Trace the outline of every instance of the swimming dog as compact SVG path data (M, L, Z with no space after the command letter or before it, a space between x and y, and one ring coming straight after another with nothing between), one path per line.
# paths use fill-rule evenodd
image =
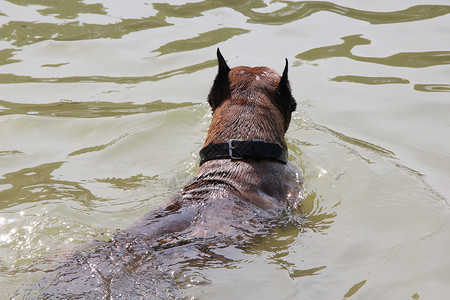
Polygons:
M180 190L172 202L147 214L132 227L116 233L108 242L95 241L82 249L75 251L59 265L47 272L47 276L26 291L25 295L36 295L40 298L134 298L179 298L180 294L174 279L174 274L182 272L185 267L193 268L203 260L221 259L213 249L251 242L252 238L260 234L267 223L296 208L302 200L302 182L300 170L289 162L285 137L296 103L292 95L288 77L288 60L281 75L268 67L250 67L242 66L229 68L218 48L218 73L208 96L208 102L212 109L212 118L205 142L200 152L200 167L194 178Z

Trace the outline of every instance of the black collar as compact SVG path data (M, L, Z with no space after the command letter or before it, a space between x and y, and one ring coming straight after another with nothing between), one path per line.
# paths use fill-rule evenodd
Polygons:
M243 141L241 140L233 139L225 143L213 144L206 146L200 150L200 166L206 161L218 159L223 159L240 160L246 158L269 159L277 161L286 164L288 161L288 156L287 151L282 148L278 143L270 143L260 140Z

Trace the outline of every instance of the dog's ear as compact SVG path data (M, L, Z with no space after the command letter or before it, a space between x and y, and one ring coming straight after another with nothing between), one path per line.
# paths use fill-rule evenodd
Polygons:
M219 48L217 49L218 67L218 74L217 74L212 87L208 96L208 101L213 111L225 100L231 97L230 86L229 77L228 77L230 70L225 60L220 52Z
M283 112L290 115L296 108L296 102L294 98L291 93L290 82L289 84L288 75L288 61L286 57L285 61L286 63L277 89L279 94L279 96L278 103Z

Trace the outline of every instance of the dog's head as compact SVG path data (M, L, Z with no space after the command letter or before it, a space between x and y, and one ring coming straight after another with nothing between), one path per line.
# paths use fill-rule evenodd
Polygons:
M208 97L208 101L213 111L213 117L205 144L225 142L231 139L241 139L245 140L260 139L270 142L276 142L285 148L284 134L289 126L292 112L296 109L296 102L292 95L288 78L288 63L287 59L282 75L267 67L254 67L238 66L230 69L218 48L217 53L219 70Z

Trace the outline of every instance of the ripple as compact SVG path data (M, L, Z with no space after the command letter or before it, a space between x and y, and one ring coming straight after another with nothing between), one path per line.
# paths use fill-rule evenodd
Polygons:
M387 84L407 84L411 82L407 79L394 77L371 77L363 76L347 75L345 76L338 76L331 79L330 80L330 81L341 82L348 82L364 84L372 85Z
M414 89L418 91L425 92L450 92L450 84L416 84L415 86L414 84Z
M24 152L17 150L13 150L9 151L0 151L0 157L17 156L26 154ZM1 116L1 112L0 114Z
M43 201L53 201L57 199L72 200L88 207L96 197L87 189L77 182L66 181L54 179L53 172L61 167L65 162L54 162L39 165L34 167L25 168L15 172L8 173L3 175L3 179L0 179L0 184L9 186L9 188L1 191L0 196L0 208L5 208L23 204L27 202L32 203L37 203Z
M399 53L386 57L366 57L354 55L352 52L353 48L359 45L367 45L371 43L370 39L363 38L361 34L342 37L343 43L339 44L315 48L301 53L295 56L298 59L311 61L339 57L346 57L356 61L372 63L397 67L421 68L439 65L443 65L450 64L450 51L439 51L417 52L407 52Z
M14 57L14 52L18 52L20 50L16 49L4 49L0 50L0 66L12 63L20 62L22 60L16 59L12 59L13 55Z
M12 41L12 45L19 47L47 40L62 41L68 41L85 40L107 38L118 39L130 33L148 29L172 25L164 20L156 17L150 17L139 19L122 19L119 23L102 25L96 24L80 24L80 22L74 21L60 24L52 23L16 21L11 21L0 27L0 40Z
M65 63L49 64L44 64L40 66L42 67L51 67L55 68L65 65L70 64L70 62L63 62Z
M117 117L136 114L147 113L158 111L165 111L177 108L192 106L192 103L168 103L160 101L156 101L144 104L136 104L129 102L116 103L108 102L73 102L69 100L53 103L34 105L36 104L14 103L0 100L0 104L5 108L0 111L0 116L5 115L27 115L31 114L41 116L63 117L72 118L88 118L111 117ZM0 156L24 155L22 151L14 150L12 151L0 151Z
M130 132L125 134L124 134L115 139L108 143L100 145L89 147L77 150L68 154L69 158L71 156L75 156L84 154L92 152L96 152L104 150L112 146L118 142L125 138L131 134L135 133L134 132Z
M106 15L105 9L103 5L98 3L92 4L86 4L82 2L75 0L71 0L64 3L57 1L40 1L38 4L48 6L42 9L36 10L44 16L52 15L60 19L73 19L77 18L80 14L84 14L88 13L91 14L95 14Z
M305 1L303 2L287 2L285 7L269 14L255 13L251 13L249 22L256 23L260 23L274 25L279 25L305 18L319 12L325 11L351 18L368 22L372 24L385 24L416 21L438 17L450 13L450 6L438 5L418 5L402 10L387 12L377 12L360 10L338 5L330 2L314 1Z
M237 28L222 28L218 29L199 34L198 36L190 39L178 40L163 45L157 49L152 52L160 52L160 55L170 54L170 53L187 51L200 49L212 46L218 44L227 40L235 36L245 34L251 31L243 29Z
M385 24L416 21L438 17L450 13L450 6L440 5L420 5L414 6L401 10L386 12L365 11L339 5L329 2L320 1L282 2L286 4L283 8L265 13L255 11L255 9L266 8L268 5L261 1L240 1L223 3L212 0L208 0L199 2L180 5L173 5L165 3L158 3L154 4L154 8L167 17L172 17L193 18L199 16L206 11L222 7L230 8L248 17L248 22L253 23L272 25L281 25L305 18L319 12L325 11L355 19L366 21L372 24Z
M0 84L34 83L87 83L99 83L110 82L118 84L135 84L150 81L157 81L169 78L174 76L193 73L208 68L215 67L217 63L215 59L196 64L177 69L171 70L151 76L120 77L106 76L80 76L58 77L41 77L41 78L29 76L24 76L12 74L0 74Z

